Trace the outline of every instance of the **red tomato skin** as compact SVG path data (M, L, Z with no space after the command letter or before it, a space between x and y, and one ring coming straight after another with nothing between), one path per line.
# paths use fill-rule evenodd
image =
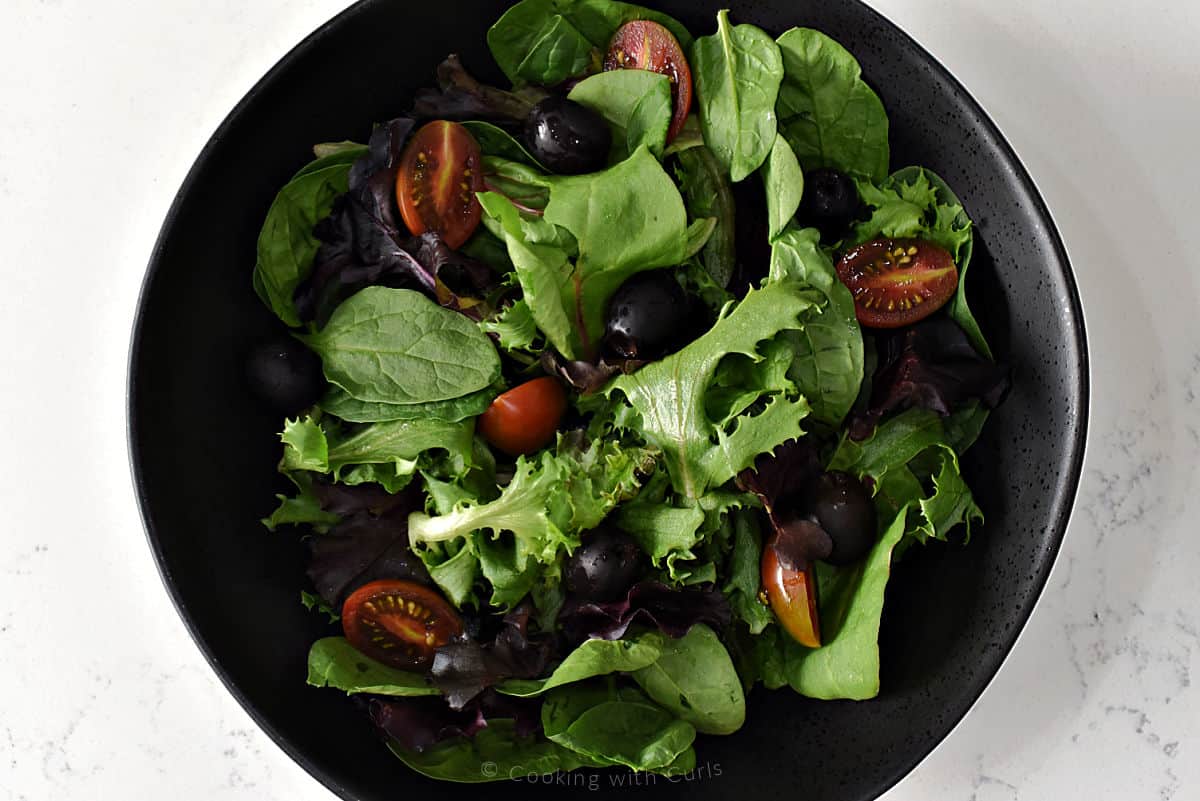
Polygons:
M566 394L560 382L552 377L544 376L524 383L500 395L478 419L477 430L491 444L511 456L530 454L552 443L567 406Z
M817 604L816 578L811 561L802 570L789 568L779 559L770 539L763 551L761 562L761 579L770 607L782 626L792 638L801 644L811 648L821 647L820 625Z

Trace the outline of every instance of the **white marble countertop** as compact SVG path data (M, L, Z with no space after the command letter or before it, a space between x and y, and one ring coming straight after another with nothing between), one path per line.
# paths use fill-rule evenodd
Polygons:
M220 685L183 629L161 586L141 531L126 464L123 394L127 344L136 295L157 228L194 157L225 113L285 51L346 4L344 0L5 0L0 9L0 414L6 429L0 488L0 799L175 799L179 801L327 801L333 797L266 738ZM936 752L886 796L887 801L990 801L1184 799L1200 798L1200 635L1200 477L1196 473L1200 444L1200 256L1192 248L1200 173L1200 5L1190 0L1153 0L1138 7L1109 0L873 0L877 7L921 41L963 81L1004 130L1043 190L1072 254L1086 309L1094 372L1091 437L1077 511L1047 592L1011 657L977 706Z

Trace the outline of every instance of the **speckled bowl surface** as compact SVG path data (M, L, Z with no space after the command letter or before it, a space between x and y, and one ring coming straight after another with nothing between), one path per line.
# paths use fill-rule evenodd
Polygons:
M607 774L559 785L504 781L484 788L435 783L411 773L381 745L364 716L339 693L310 689L303 682L307 647L325 629L296 602L304 584L302 547L293 537L268 535L257 522L273 505L278 420L252 403L240 381L245 347L278 325L249 285L258 229L274 193L308 157L311 143L366 137L373 122L399 114L445 54L458 51L477 75L499 81L485 45L485 30L508 4L502 0L451 0L432 4L368 0L352 7L297 47L235 109L201 154L168 216L147 274L131 354L129 410L132 461L146 526L167 587L192 634L230 690L275 741L342 798L378 801L405 797L559 799L617 793ZM619 793L696 801L751 795L757 800L864 801L875 797L914 767L966 713L997 670L1033 609L1061 543L1080 473L1088 405L1087 356L1078 294L1062 244L1035 186L998 130L960 85L907 35L855 0L721 1L669 0L655 4L698 32L708 32L717 9L731 4L735 18L777 33L797 24L822 29L852 50L886 106L892 125L893 168L915 163L933 168L954 188L978 225L970 288L971 301L997 354L1014 366L1014 389L965 460L965 472L988 519L966 547L933 545L906 556L890 584L882 631L882 694L871 702L821 702L759 689L750 694L747 725L734 736L702 738L697 747L700 770L687 781L646 780Z

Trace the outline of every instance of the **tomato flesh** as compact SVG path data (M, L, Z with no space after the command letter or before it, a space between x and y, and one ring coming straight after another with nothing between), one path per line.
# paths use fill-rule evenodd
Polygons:
M403 669L428 667L432 661L435 649L463 632L462 621L448 603L431 589L408 580L378 580L360 587L345 600L342 610L342 624L347 640L361 653L384 664Z
M474 232L481 220L482 210L475 194L484 190L481 152L478 144L467 129L459 123L441 120L428 123L416 132L402 153L396 181L397 202L405 225L415 236L431 231L439 234L448 247L456 249L464 244Z
M551 377L541 377L527 382L500 395L479 418L478 430L489 443L512 456L532 453L549 444L553 439L567 407L566 395L559 381Z
M661 24L646 20L636 20L625 24L614 35L604 62L604 71L620 69L643 69L666 75L670 81L673 104L673 117L668 131L667 142L671 142L682 129L690 110L693 90L691 70L682 49L674 35Z
M761 579L770 607L781 625L790 636L801 644L811 648L820 647L821 641L815 572L811 560L802 567L787 564L780 558L774 546L778 533L768 539L761 558Z
M837 270L840 279L850 290L854 298L857 318L865 326L877 328L898 328L926 318L943 306L953 295L958 285L958 272L952 256L945 249L924 240L883 238L868 242L851 249L838 261Z

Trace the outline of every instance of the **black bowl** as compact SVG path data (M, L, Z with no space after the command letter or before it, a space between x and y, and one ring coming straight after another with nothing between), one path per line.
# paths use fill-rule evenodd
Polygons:
M431 82L433 67L449 52L458 52L481 77L498 81L483 36L506 0L455 0L442 5L370 0L356 5L302 43L261 81L220 127L188 176L166 220L145 280L131 353L129 407L132 462L144 521L167 588L192 634L227 687L279 745L329 788L346 798L393 799L429 790L438 798L474 798L480 791L459 785L437 784L410 772L387 752L362 714L339 693L305 686L305 652L326 627L297 603L304 580L301 546L293 536L267 534L257 521L273 507L280 420L254 403L240 381L246 348L279 326L250 289L257 232L274 193L309 156L312 143L366 137L373 123L403 112L414 89ZM779 33L796 24L823 29L853 51L887 107L892 123L893 167L917 163L933 168L956 190L979 225L970 285L974 306L998 354L1015 366L1012 392L964 463L987 521L967 547L930 546L904 559L889 588L882 632L882 694L873 702L821 702L759 689L750 695L747 726L733 737L702 738L697 751L702 770L689 781L653 780L639 791L665 797L726 798L754 787L757 798L872 799L913 768L965 714L998 669L1033 608L1060 545L1079 479L1088 405L1087 357L1079 299L1063 246L1038 192L1002 135L968 94L928 53L879 15L854 0L749 0L735 4L735 17ZM595 796L587 787L503 782L485 790L490 798ZM697 31L708 31L723 1L667 0L658 4Z

